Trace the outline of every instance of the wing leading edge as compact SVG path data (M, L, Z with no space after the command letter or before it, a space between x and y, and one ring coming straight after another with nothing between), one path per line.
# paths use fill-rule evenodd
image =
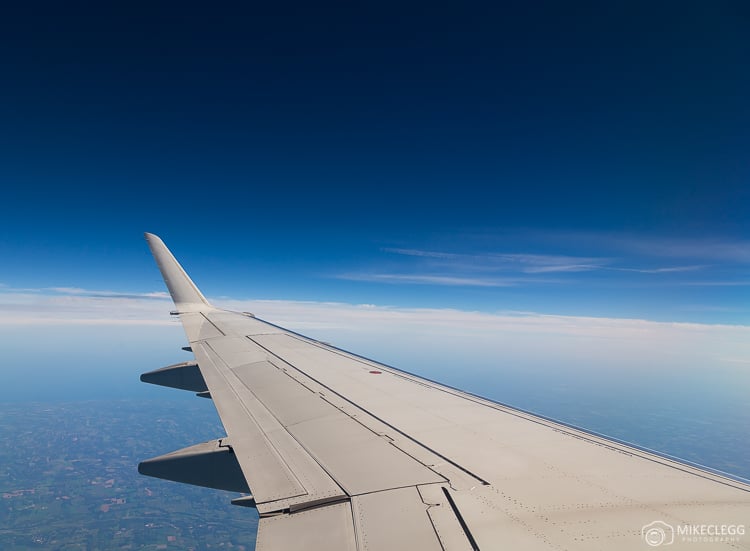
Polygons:
M145 235L174 301L196 360L142 375L144 381L188 390L212 398L228 436L143 462L138 468L143 474L248 494L233 501L237 504L256 507L260 515L258 549L364 550L417 549L622 549L647 548L643 530L657 520L673 530L674 544L696 549L709 542L679 541L681 525L742 526L750 519L750 484L604 438L434 383L347 352L246 315L215 308L209 304L161 240L153 234ZM750 540L736 534L710 544L750 550Z

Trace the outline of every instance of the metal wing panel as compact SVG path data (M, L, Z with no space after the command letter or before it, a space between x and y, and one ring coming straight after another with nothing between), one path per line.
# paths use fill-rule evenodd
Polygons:
M491 519L475 527L485 542L527 537L537 545L568 548L588 539L608 542L612 547L637 545L640 527L656 519L695 524L731 522L742 524L750 517L750 489L748 485L494 403L465 394L295 336L275 334L252 337L264 348L322 385L327 391L341 396L390 427L390 436L404 435L491 484L458 494L457 503L468 509L469 518L480 514ZM555 527L570 522L567 531Z
M218 412L227 432L232 439L232 446L258 504L307 495L308 491L300 482L287 465L282 455L271 440L272 436L279 436L281 427L263 416L263 407L236 379L210 348L204 344L193 345L193 350Z
M453 493L457 511L450 513L464 515L471 535L485 547L494 541L523 542L527 548L585 548L588 543L605 541L612 548L632 546L640 537L639 527L658 517L669 521L725 518L741 522L749 513L747 492L716 482L713 475L493 403L410 376L287 333L258 331L260 321L251 319L255 332L252 338L216 338L203 344L220 351L231 372L293 439L353 500L353 506L359 515L361 496L390 493L377 490L435 482L441 478L422 478L411 459L419 454L404 454L405 465L390 464L384 457L392 457L404 435L430 453L434 452L492 484ZM440 541L464 542L453 524L446 522L446 504L442 510L428 508L428 519L434 528L441 522L451 527ZM353 406L357 421L333 405L335 397ZM312 502L312 495L285 500L286 504ZM367 425L374 440L358 440ZM232 327L241 332L242 319L237 319ZM356 524L359 538L364 525ZM382 447L386 452L374 451L371 446ZM353 422L354 435L346 428ZM225 326L213 321L223 333ZM364 517L376 515L368 509Z
M444 503L425 503L416 487L410 487L356 496L349 502L336 503L296 512L260 518L256 550L297 551L301 550L324 551L441 551L445 550L431 521L429 511L442 507L449 511ZM453 526L443 525L445 541L454 541L459 545L452 548L460 551L471 549L465 536L457 525Z
M350 495L354 495L408 486L437 482L447 482L444 478L402 451L390 444L388 439L374 433L355 420L345 415L341 414L302 422L289 428L290 433L294 436Z
M260 519L256 545L256 551L358 551L350 503L344 502L311 509L290 514L277 515Z
M448 498L448 485L427 485L418 487L423 503L428 506L427 512L430 518L431 522L444 550L459 551L476 551L475 542L470 538L453 509Z
M441 551L443 548L428 514L429 505L424 503L417 488L409 487L388 491L371 493L354 497L352 503L357 533L363 550L426 551Z
M338 497L425 483L441 482L445 479L327 401L321 396L285 373L285 364L275 365L268 360L276 357L246 337L223 336L229 329L249 325L249 329L257 329L262 322L229 312L215 320L213 312L182 314L192 347L204 378L218 410L260 510L269 511L297 504L320 502Z
M280 334L286 332L282 329L246 314L219 310L203 311L207 318L220 329L225 334L229 336L243 336L261 334Z
M248 339L225 337L208 341L201 346L210 348L229 368L227 373L238 395L247 395L246 402L256 400L273 419L272 423L280 425L349 495L446 480L391 444L387 439L375 433L284 372L283 367L260 359L268 356L268 352ZM241 428L227 429L235 442L234 432ZM241 364L247 358L251 363ZM206 380L212 392L211 383Z
M302 385L289 385L289 376L276 366L266 361L261 361L233 368L233 372L240 380L257 395L262 395L263 403L274 415L281 425L287 428L302 422L329 416L334 413L329 404L321 399L320 395Z
M223 333L201 313L196 312L192 313L181 313L179 317L189 341L194 342L223 336Z
M672 524L745 524L750 517L750 485L436 384L308 339L246 315L217 310L208 304L158 237L146 236L175 301L203 377L226 428L240 466L255 496L261 516L258 549L364 549L465 548L468 540L471 548L630 549L641 545L640 526L657 519ZM750 548L750 538L729 542L736 548ZM701 547L688 540L690 550Z
M664 503L665 510L657 510L636 501L615 502L611 501L585 505L575 501L576 496L571 496L571 501L555 509L538 509L535 503L521 502L503 488L486 486L467 491L449 493L479 549L495 549L499 542L511 549L561 549L597 551L602 549L627 551L648 548L641 536L641 528L655 521L661 521L674 527L694 525L743 525L747 523L747 505L738 509L722 504L708 502L696 504L697 508L681 503ZM749 549L748 541L693 541L689 539L683 540L675 539L675 546L669 549L711 549L724 548L724 544L735 549ZM564 494L564 490L548 485L546 492Z

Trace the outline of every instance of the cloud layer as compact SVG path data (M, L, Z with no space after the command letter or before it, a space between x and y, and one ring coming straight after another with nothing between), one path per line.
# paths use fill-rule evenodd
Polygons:
M435 350L443 348L448 355L452 350L471 351L473 356L512 358L525 363L534 361L547 362L556 356L567 362L575 359L620 365L635 360L641 365L657 363L691 366L703 363L723 362L742 368L750 364L750 326L653 322L648 320L550 315L532 312L479 312L454 309L389 307L376 305L275 300L215 300L217 306L238 311L250 311L262 318L318 338L345 343L372 343L386 339L390 348ZM57 288L56 292L19 292L5 289L0 292L0 325L13 326L110 325L174 326L178 321L168 315L172 304L160 293L134 294Z

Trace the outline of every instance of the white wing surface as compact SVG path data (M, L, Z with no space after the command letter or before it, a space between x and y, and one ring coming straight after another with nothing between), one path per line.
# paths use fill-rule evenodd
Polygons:
M157 235L145 235L174 301L196 360L142 375L144 381L190 390L212 399L227 433L226 437L145 461L138 468L143 474L244 493L233 503L255 507L260 515L257 548L284 551L390 550L647 549L658 542L672 549L750 549L750 536L743 533L750 520L750 484L452 389L347 352L249 316L211 307ZM695 535L695 528L726 534Z

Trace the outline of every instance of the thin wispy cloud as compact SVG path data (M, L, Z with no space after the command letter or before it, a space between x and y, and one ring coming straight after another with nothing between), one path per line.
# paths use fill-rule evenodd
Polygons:
M678 266L658 268L633 268L611 267L601 267L598 269L606 270L637 273L652 274L665 274L672 273L693 272L707 268L707 265L689 265L687 266Z
M504 234L500 231L496 235L485 233L470 234L467 239L490 241L494 239L502 243L511 240L553 246L570 250L581 249L599 251L606 251L606 254L627 258L687 260L702 264L724 263L737 264L750 264L750 241L726 237L670 237L610 232L556 231L552 232L530 230L513 234Z
M745 365L750 366L750 358L720 358L721 361L726 363L735 364Z
M584 265L592 265L594 266L610 262L611 260L607 258L588 257L564 255L515 253L510 254L502 253L489 253L485 255L475 255L476 257L494 259L500 261L516 263L522 265L545 266L562 266L579 264Z
M144 293L135 293L104 290L94 290L77 287L59 286L33 288L13 287L4 284L0 284L0 295L4 294L19 293L34 293L39 295L82 296L98 298L130 298L143 299L166 300L171 298L167 292L159 291Z
M593 271L604 268L601 266L586 264L560 264L558 265L546 265L526 267L521 270L525 273L534 274L534 273L577 272Z
M691 281L683 282L682 285L691 286L721 287L729 287L746 286L750 286L750 280L718 280L712 281L707 280L703 281Z
M74 287L47 287L42 290L49 291L66 295L83 296L103 298L128 298L151 299L164 300L170 298L169 294L165 292L135 293L120 292L104 290L92 290Z
M364 281L373 282L432 285L459 286L492 287L506 287L518 284L519 279L482 278L429 274L356 273L340 274L337 278L355 281Z
M745 264L750 264L750 242L744 241L731 241L715 239L649 239L629 237L616 237L612 239L614 245L640 254L655 257L663 257L693 259L697 259Z
M621 259L610 257L525 253L504 253L498 252L476 253L464 253L412 248L391 248L382 248L384 252L413 259L413 264L400 267L401 272L360 274L356 277L352 274L344 274L341 278L398 283L421 283L475 286L505 286L544 282L533 278L515 278L505 275L501 278L485 277L479 278L473 277L476 272L503 274L558 274L562 275L592 272L615 272L639 274L675 274L703 270L707 265L692 264L688 265L634 267L630 265L624 265ZM558 279L546 281L550 283L565 281ZM424 268L431 269L429 276Z
M386 247L381 249L385 252L387 252L407 256L411 256L427 258L454 259L468 256L454 253L450 253L437 251L431 251L415 249L395 248Z
M428 250L396 248L382 248L384 252L405 256L430 259L447 260L454 264L458 262L462 267L489 267L497 270L524 271L531 273L538 271L566 271L576 269L596 269L601 265L606 264L610 260L605 258L536 254L502 253L470 254Z
M174 322L162 314L169 309L169 294L162 292L132 293L123 292L90 290L74 287L54 287L35 289L17 289L4 287L0 289L0 325L129 325L167 325Z

